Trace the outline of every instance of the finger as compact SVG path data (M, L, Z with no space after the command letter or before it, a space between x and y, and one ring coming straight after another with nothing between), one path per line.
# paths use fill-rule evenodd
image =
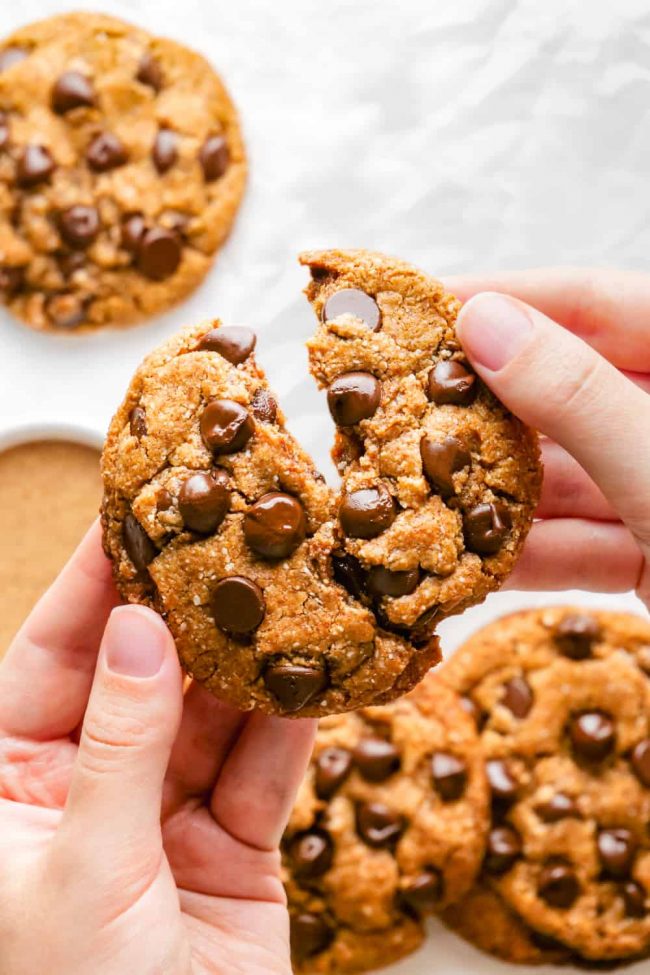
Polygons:
M45 740L69 734L82 718L87 702L102 632L111 611L119 600L111 579L111 566L101 549L101 529L97 520L54 583L37 604L11 645L0 669L0 723L7 734Z
M546 440L541 443L544 472L541 498L535 515L540 518L577 517L596 520L619 521L619 516L592 480L564 448L552 441Z
M180 720L182 704L182 677L173 640L161 618L151 610L140 606L125 606L113 610L104 634L61 828L62 840L80 848L81 857L99 850L109 866L133 855L140 845L145 851L160 849L160 820L163 779Z
M459 338L476 369L494 391L516 415L560 444L573 456L597 485L642 545L650 546L650 506L646 500L650 481L650 451L646 445L650 425L650 399L584 342L537 311L517 300L505 296L486 293L475 296L462 308L458 322Z
M648 340L648 312L650 308L650 276L643 273L608 269L572 268L542 268L488 275L450 277L445 279L445 285L464 302L480 292L503 292L526 302L585 339L603 355L620 368L640 372L650 372L650 344Z
M589 521L578 519L556 519L535 523L528 536L521 557L506 584L507 589L556 591L573 588L604 592L627 592L639 587L644 559L630 531L619 523Z
M216 785L211 802L211 811L218 823L232 835L243 842L262 850L271 850L279 843L294 802L297 790L306 770L315 736L316 722L310 719L286 719L254 712L248 719L235 746L227 758Z

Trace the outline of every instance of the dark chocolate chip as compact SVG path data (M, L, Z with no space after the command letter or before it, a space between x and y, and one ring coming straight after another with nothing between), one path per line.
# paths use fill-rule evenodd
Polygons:
M249 634L258 628L265 616L265 600L261 589L254 581L242 576L230 576L221 580L214 588L211 601L212 614L216 624L227 633L237 636Z
M306 535L306 520L302 503L292 496L281 492L269 492L249 508L244 518L243 531L246 543L256 553L267 558L284 558L291 554L302 542Z
M569 724L569 735L575 752L580 758L590 761L601 761L609 755L615 746L615 726L610 716L600 711L593 711L589 712L583 712L572 717Z
M144 217L142 213L136 212L125 216L122 222L121 231L121 242L123 247L129 251L135 253L138 249L143 236L146 230L146 225Z
M60 76L52 88L51 97L51 105L54 112L62 114L79 107L89 107L95 105L95 95L91 83L87 77L78 71L67 71Z
M469 550L481 555L492 555L497 553L505 542L512 524L511 515L506 505L500 502L491 502L478 505L469 511L464 518L464 530L466 546Z
M646 738L638 743L632 751L630 760L633 769L637 777L643 786L650 789L650 738Z
M178 268L182 254L182 246L177 234L172 231L159 227L155 227L146 231L140 239L137 251L137 266L141 273L152 280L161 281L171 276Z
M323 668L314 666L281 664L267 666L263 678L266 687L276 698L286 713L292 713L301 709L327 686L327 675Z
M85 249L94 241L100 231L100 223L99 214L96 208L92 206L77 204L61 212L58 218L58 225L61 236L68 245L75 248Z
M627 881L621 887L621 895L624 903L626 916L636 918L641 918L645 916L646 912L646 894L644 889L637 882L631 881Z
M102 132L93 139L87 148L85 156L89 167L97 172L105 172L125 164L128 157L127 150L119 138L110 132Z
M521 719L527 716L530 711L533 704L533 694L529 684L523 676L515 676L504 685L504 692L501 702L516 718Z
M295 836L291 842L289 849L289 854L295 876L300 879L310 879L320 876L328 870L331 865L333 856L333 844L328 834L320 830L313 830L301 833Z
M191 530L202 533L212 532L222 523L230 507L229 479L226 471L218 468L206 473L196 473L183 482L178 496L179 510L185 526Z
M471 404L475 397L478 388L477 377L466 365L454 360L445 360L437 363L430 371L428 376L427 391L429 400L438 405L448 404L466 406Z
M382 483L376 487L357 490L344 496L339 509L339 518L344 531L349 537L368 539L376 537L392 525L396 515L395 504L389 491Z
M511 802L516 798L519 786L518 783L508 765L505 761L498 759L494 759L486 762L486 772L493 799L503 802Z
M247 444L254 432L254 422L245 407L235 401L224 399L217 399L209 401L200 418L200 430L204 444L215 454L227 454L239 451Z
M25 272L23 267L8 266L0 267L0 294L6 298L10 298L20 291L23 285Z
M356 821L357 831L363 841L372 847L379 848L389 846L396 842L403 831L405 824L403 817L381 802L368 802L360 805L357 809Z
M434 788L445 802L456 801L464 794L467 782L467 767L464 760L450 753L444 752L434 752L431 759L431 769Z
M442 442L437 442L427 437L423 438L420 444L420 450L423 469L425 475L432 487L444 498L453 496L455 492L453 475L469 465L471 461L471 454L458 439L450 436L445 438Z
M435 910L443 896L444 888L442 874L434 868L427 868L418 875L400 890L400 900L418 913L423 913Z
M568 864L560 862L550 862L541 870L538 883L538 895L551 906L560 909L567 909L571 907L579 896L581 891L579 882L573 870Z
M125 549L130 560L139 572L143 572L156 556L158 552L154 544L135 517L130 513L124 518L123 533L123 540Z
M484 867L489 874L501 874L511 869L522 852L522 842L519 834L511 825L494 826L490 831L488 837Z
M199 152L199 161L203 170L204 178L208 183L221 177L226 172L229 161L229 150L225 139L220 135L214 135L207 137Z
M334 932L330 925L321 916L308 912L303 912L297 915L292 915L290 919L290 941L292 953L297 960L309 958L324 951L331 943L334 937Z
M145 52L140 60L136 76L137 80L153 89L157 92L163 87L164 80L162 70L159 61L152 56L149 52Z
M332 556L332 564L334 579L348 591L353 596L357 599L360 599L366 595L366 574L363 568L357 559L353 556L346 554Z
M32 144L25 147L17 162L16 173L16 180L19 186L28 188L47 180L55 169L54 159L46 147L39 145Z
M555 635L555 640L562 654L574 660L582 660L591 656L593 644L597 641L600 635L600 626L594 618L585 614L574 614L565 617L558 625Z
M255 417L265 422L272 423L276 422L278 407L277 402L267 390L260 388L255 393L251 401L251 409Z
M540 818L545 822L552 823L559 821L565 818L580 818L579 810L575 799L562 793L558 792L548 800L540 803L535 807L535 811Z
M369 571L367 577L367 587L372 594L379 597L387 596L397 598L412 593L418 586L420 579L420 570L416 568L402 571L393 571L381 566L374 566Z
M329 799L337 790L349 775L352 765L352 754L346 749L334 746L325 749L318 757L315 764L315 789L317 796L321 799Z
M76 294L63 292L52 296L46 301L45 310L53 327L65 330L70 330L76 328L86 320L87 312L86 303Z
M167 128L161 128L157 133L152 150L152 158L155 166L159 174L164 174L174 165L178 158L177 137L176 133L172 130Z
M597 843L599 856L604 874L617 879L624 879L630 875L637 847L636 842L630 830L623 828L601 830L598 835Z
M29 53L27 50L18 46L11 46L4 49L0 54L0 74L27 58Z
M129 416L130 430L130 434L140 439L147 434L146 414L144 409L140 406L135 406L130 412Z
M381 782L388 778L398 770L400 765L400 758L399 753L395 746L386 739L376 738L364 738L359 741L353 752L355 764L363 778L371 782Z
M346 288L334 292L325 302L322 313L323 321L330 321L342 315L351 315L361 320L370 331L378 331L381 326L381 316L379 308L374 298L357 288Z
M339 426L350 426L374 415L381 401L381 384L373 375L367 372L351 372L339 376L330 384L327 394L327 400L329 409L334 422Z
M256 346L256 335L250 328L243 326L221 326L206 333L200 340L196 348L201 351L205 350L217 352L233 365L237 365L245 361Z

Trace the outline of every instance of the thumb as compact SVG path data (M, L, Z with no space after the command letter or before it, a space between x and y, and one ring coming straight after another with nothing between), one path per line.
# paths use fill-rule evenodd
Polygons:
M114 608L104 632L60 834L68 837L81 855L86 844L94 854L99 850L105 863L111 864L111 857L131 856L134 850L151 850L152 837L160 844L160 817L163 782L173 742L177 733L182 707L182 677L173 639L162 619L148 608L133 605Z

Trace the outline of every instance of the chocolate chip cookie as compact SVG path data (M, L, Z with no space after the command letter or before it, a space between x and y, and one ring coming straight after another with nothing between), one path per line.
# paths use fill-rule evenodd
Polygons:
M492 822L482 874L483 880L530 930L586 960L609 961L641 957L650 950L650 627L648 620L628 614L556 608L515 614L487 627L465 644L445 668L443 678L461 694L478 722L492 796Z
M488 790L474 726L454 693L430 673L413 692L391 705L322 719L312 759L283 841L283 868L290 909L292 949L297 973L359 972L381 967L416 949L423 937L422 916L456 900L468 890L481 864L488 821Z
M371 610L335 580L332 558L335 541L335 497L310 459L286 430L281 411L254 359L255 334L248 329L211 323L186 330L148 357L135 374L125 398L111 424L103 455L105 549L113 561L117 587L125 599L150 605L162 613L174 635L182 663L193 678L241 708L296 715L319 715L389 701L412 688L440 655L435 637L415 645L403 635L385 630Z
M128 322L166 309L193 290L207 272L236 215L245 184L246 160L235 109L220 79L200 55L172 41L156 37L112 17L84 12L61 15L21 28L0 45L0 296L14 314L35 329L69 330Z
M417 638L428 634L439 620L480 601L503 581L511 570L531 524L540 491L541 473L537 438L505 409L473 372L457 340L454 323L461 304L436 281L406 263L365 251L327 251L302 254L301 260L313 274L307 293L321 324L309 345L311 371L320 385L327 389L327 402L337 429L333 455L343 479L336 535L337 577L360 599L373 607L387 629Z

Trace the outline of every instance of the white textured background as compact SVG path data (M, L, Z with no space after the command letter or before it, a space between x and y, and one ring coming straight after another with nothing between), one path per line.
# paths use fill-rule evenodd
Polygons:
M311 313L300 293L306 277L294 260L300 248L361 245L401 256L436 274L547 263L647 266L650 243L650 0L264 0L104 0L100 8L201 49L222 73L240 109L251 162L251 183L235 232L202 288L180 308L141 327L80 337L35 335L0 311L0 437L28 424L81 424L100 436L140 357L177 327L210 316L254 326L260 335L259 353L297 434L326 471L331 427L322 399L307 376L303 342L312 329ZM436 927L429 947L390 970L397 975L488 975L506 970ZM502 594L444 628L448 648L494 613L550 599L541 595ZM3 34L24 22L70 8L56 0L0 0L0 28ZM633 598L578 597L609 605L635 605ZM91 10L97 5L79 0L74 6Z

